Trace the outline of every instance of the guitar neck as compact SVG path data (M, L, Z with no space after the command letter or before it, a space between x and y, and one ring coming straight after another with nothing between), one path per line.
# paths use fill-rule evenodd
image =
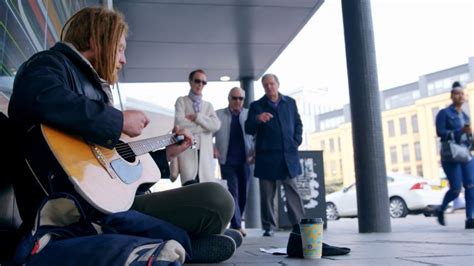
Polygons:
M132 149L136 156L142 155L150 152L162 149L168 146L177 142L178 141L175 134L168 134L166 135L136 141L127 143L131 149Z

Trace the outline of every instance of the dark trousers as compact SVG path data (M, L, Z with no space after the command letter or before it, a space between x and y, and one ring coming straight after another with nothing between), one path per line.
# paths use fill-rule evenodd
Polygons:
M276 229L276 221L274 211L274 198L279 184L283 184L286 200L286 205L288 212L288 217L292 225L300 224L300 219L304 217L304 212L302 200L297 190L296 183L296 178L288 178L280 180L259 179L260 191L262 226L264 230Z
M212 182L196 184L169 190L136 196L131 209L164 220L185 230L193 237L201 237L212 234L219 234L223 232L227 226L234 212L234 203L230 194L222 185Z
M467 163L442 161L442 166L447 176L449 183L449 189L445 195L441 206L441 210L445 210L450 202L457 198L462 190L463 185L465 190L464 192L465 196L466 208L466 218L470 219L474 218L474 158Z
M248 164L241 164L237 165L220 165L221 173L223 179L227 181L228 189L234 199L235 210L234 215L231 220L231 228L237 229L241 228L241 224L242 216L244 212L246 204L248 191L249 169Z

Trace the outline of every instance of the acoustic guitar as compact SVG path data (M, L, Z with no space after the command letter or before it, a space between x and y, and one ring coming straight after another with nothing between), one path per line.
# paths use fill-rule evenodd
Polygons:
M149 152L158 150L183 140L183 136L171 134L130 142L120 142L112 149L88 143L81 139L45 125L40 126L42 135L49 149L74 186L77 193L96 209L107 214L128 210L133 202L137 188L142 184L156 182L161 178L161 173Z

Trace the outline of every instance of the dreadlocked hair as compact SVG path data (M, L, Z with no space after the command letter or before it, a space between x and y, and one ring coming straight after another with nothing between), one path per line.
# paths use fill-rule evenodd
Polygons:
M100 77L107 81L110 84L115 84L118 80L118 75L115 64L116 60L116 55L120 38L128 33L128 26L122 13L102 7L87 7L74 14L64 25L61 32L61 40L73 44L80 53L92 49L95 51L95 58L90 62Z

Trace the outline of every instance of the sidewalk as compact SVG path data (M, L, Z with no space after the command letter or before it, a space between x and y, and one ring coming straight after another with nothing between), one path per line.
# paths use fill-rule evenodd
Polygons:
M328 229L324 231L324 241L331 245L350 247L352 251L349 255L323 258L319 260L292 259L281 255L273 255L260 252L260 248L273 248L286 247L287 240L289 232L278 231L274 237L261 237L262 231L258 229L249 229L243 244L232 258L222 263L213 265L256 265L260 266L273 265L412 265L473 265L474 257L474 230L464 230L464 210L459 210L452 214L446 214L447 226L443 227L437 224L435 217L426 217L422 215L410 215L405 218L391 220L392 224L392 233L374 233L362 234L358 233L358 219L344 219L328 222Z

